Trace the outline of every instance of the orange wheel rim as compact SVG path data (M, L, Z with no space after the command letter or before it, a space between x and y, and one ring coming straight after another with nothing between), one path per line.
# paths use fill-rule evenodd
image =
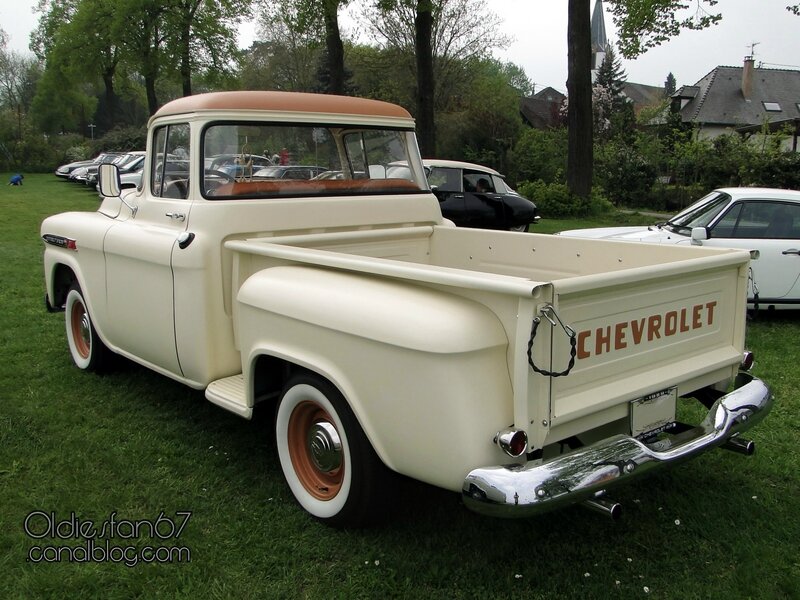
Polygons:
M72 336L76 350L84 358L88 358L90 353L91 343L90 325L88 314L82 302L76 302L71 309L71 324Z
M336 451L332 447L328 447L328 443L338 439L338 432L329 413L319 405L311 401L305 401L298 404L293 410L288 422L287 443L292 464L298 479L308 493L318 500L330 500L336 496L340 490L344 479L345 467L340 449ZM326 436L326 431L331 433Z

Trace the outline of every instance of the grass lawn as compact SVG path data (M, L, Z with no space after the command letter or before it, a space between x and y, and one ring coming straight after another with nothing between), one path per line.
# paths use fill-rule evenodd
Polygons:
M579 506L523 521L492 520L468 512L457 495L411 482L397 491L397 514L385 527L364 531L335 531L316 523L296 505L283 481L265 414L248 422L208 403L201 394L130 363L103 377L83 373L72 365L65 341L63 315L45 312L39 224L46 215L67 210L96 210L96 194L50 175L28 175L22 188L9 187L7 174L0 175L0 294L3 306L0 427L0 598L152 598L668 598L797 598L800 593L800 401L800 370L797 365L800 312L759 316L748 325L748 345L757 355L756 373L771 385L777 399L772 414L751 433L759 449L749 458L719 450L620 490L614 496L626 509L618 524ZM58 547L88 545L74 529L75 521L114 522L96 546L153 548L187 548L191 558L173 554L173 561L126 565L118 553L115 562L37 562L44 546L52 557ZM548 232L579 226L578 222L542 222L534 230ZM625 215L627 221L653 222L655 218ZM53 512L56 536L46 530Z

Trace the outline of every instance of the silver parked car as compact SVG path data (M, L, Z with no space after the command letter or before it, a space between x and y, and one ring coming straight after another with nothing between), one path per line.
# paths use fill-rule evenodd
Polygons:
M650 226L597 228L563 231L556 235L663 244L690 244L743 249L757 251L751 264L752 276L748 301L754 305L779 309L800 308L800 191L759 188L721 188L713 191L670 219Z

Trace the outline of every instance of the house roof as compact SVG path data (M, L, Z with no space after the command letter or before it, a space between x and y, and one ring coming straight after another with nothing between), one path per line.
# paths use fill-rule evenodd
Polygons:
M623 94L633 102L636 109L646 106L652 106L657 105L665 100L664 88L659 86L654 86L628 82L623 82Z
M566 99L566 95L559 91L554 88L548 86L533 95L532 97L538 99L545 100L545 101L562 103Z
M693 86L681 88L671 97L689 100L680 110L684 122L734 126L759 125L763 123L800 117L800 71L794 70L753 68L751 92L749 98L745 98L742 89L743 67L718 66L711 71Z
M538 129L544 129L557 126L560 121L559 114L560 108L565 97L559 93L562 99L556 99L550 100L534 96L520 98L520 113L523 119L532 127Z

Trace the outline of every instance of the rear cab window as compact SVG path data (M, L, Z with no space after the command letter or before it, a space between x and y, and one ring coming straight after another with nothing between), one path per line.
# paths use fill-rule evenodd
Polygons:
M211 200L304 196L416 193L428 193L428 184L418 159L418 151L413 130L376 128L356 126L244 122L239 123L222 122L208 124L202 131L202 156L204 165L201 188L203 196ZM222 156L233 165L225 171L210 167L219 163ZM270 164L255 164L253 156L266 157Z

